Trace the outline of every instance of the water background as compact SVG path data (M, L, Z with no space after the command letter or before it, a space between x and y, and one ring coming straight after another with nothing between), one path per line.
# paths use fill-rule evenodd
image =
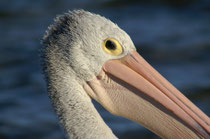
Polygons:
M140 54L163 75L197 105L201 109L209 116L210 114L210 0L143 0L139 1L135 0L86 0L68 1L62 0L58 1L54 0L2 0L0 3L0 139L63 139L65 136L59 126L58 121L54 113L47 95L45 84L41 70L38 53L38 49L41 47L40 41L48 26L53 23L53 18L57 15L73 9L83 9L100 14L110 19L116 23L130 35ZM147 138L158 138L158 137L138 124L116 116L113 116L106 111L98 104L94 102L101 115L117 136L124 139Z

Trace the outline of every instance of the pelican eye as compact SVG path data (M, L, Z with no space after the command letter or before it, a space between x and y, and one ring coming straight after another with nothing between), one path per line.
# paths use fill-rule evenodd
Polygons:
M122 47L118 41L114 39L110 38L109 38L105 40L103 46L103 47L106 53L107 52L109 54L114 55L118 55L122 54L123 50Z
M105 44L105 47L110 50L116 50L117 48L116 44L112 41L111 40L107 40Z

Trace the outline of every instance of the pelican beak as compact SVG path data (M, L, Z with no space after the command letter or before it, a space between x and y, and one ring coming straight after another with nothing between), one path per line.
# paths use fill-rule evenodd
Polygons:
M91 97L95 99L104 106L107 110L116 115L124 117L137 122L141 124L154 132L160 136L164 138L210 138L209 134L210 132L210 121L208 116L207 116L189 100L144 60L136 51L132 51L131 53L124 57L120 59L107 61L103 66L103 69L96 79L88 82L85 89Z

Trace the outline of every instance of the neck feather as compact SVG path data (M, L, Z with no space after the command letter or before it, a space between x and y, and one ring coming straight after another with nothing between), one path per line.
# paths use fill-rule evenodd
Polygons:
M48 75L48 87L50 95L50 97L56 112L66 132L71 139L79 138L94 139L102 138L107 139L107 138L111 139L116 138L109 127L107 126L97 111L92 103L90 98L84 90L82 86L75 80L73 72L57 72L57 74L53 73L52 75Z

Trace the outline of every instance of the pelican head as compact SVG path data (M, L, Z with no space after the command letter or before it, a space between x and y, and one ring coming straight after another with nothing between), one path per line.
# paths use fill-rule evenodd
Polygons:
M89 12L81 10L77 10L58 16L55 20L55 24L50 26L43 40L44 47L42 50L44 69L48 85L49 92L57 113L60 118L63 125L66 130L71 135L82 131L75 127L80 124L84 125L85 120L80 120L80 123L75 123L75 117L86 114L83 118L92 119L89 117L94 117L94 110L90 112L87 105L91 105L90 97L97 101L110 112L115 115L121 116L139 123L163 138L209 138L210 131L209 127L210 119L203 112L192 103L180 92L163 77L138 54L134 45L128 34L126 33L115 24L109 20L99 15L93 14ZM98 134L95 131L101 127L94 125L95 128L90 128L89 131L93 134ZM105 132L103 137L101 134L100 138L105 138ZM87 138L94 138L85 134ZM85 111L82 107L86 107ZM84 105L79 105L84 103Z

